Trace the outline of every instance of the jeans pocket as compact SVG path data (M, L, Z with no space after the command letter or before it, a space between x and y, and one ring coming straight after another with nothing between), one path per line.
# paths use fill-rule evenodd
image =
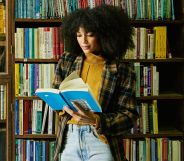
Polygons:
M108 144L108 141L105 135L101 134L97 134L99 133L95 130L97 129L94 129L93 132L94 137L100 141L106 144Z
M98 139L99 139L99 135L96 130L97 129L93 129L92 132L94 137Z

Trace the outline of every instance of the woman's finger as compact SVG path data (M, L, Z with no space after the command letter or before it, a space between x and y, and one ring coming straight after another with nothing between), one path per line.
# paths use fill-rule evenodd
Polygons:
M75 111L71 110L68 106L66 106L62 109L65 111L72 116L73 116L74 112Z

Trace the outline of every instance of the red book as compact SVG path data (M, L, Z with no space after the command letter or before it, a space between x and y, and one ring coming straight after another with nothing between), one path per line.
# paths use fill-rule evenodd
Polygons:
M57 59L56 48L56 36L57 38L56 33L57 28L55 27L53 27L52 30L52 36L53 34L52 39L53 52L53 56L56 60Z
M162 161L168 161L168 142L167 138L162 138Z
M29 104L29 100L24 100L23 103L23 134L28 134L29 128L28 124L29 126L29 107L30 109Z

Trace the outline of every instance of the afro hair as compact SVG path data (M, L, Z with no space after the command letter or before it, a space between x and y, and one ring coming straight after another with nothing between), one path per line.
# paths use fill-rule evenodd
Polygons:
M86 31L92 32L97 36L99 43L101 47L100 55L104 57L106 59L112 61L110 60L115 60L123 57L128 49L130 49L134 47L133 41L132 38L133 32L133 28L132 28L128 17L126 13L124 13L122 9L119 7L108 5L103 4L103 5L92 8L93 9L87 8L79 9L69 14L63 18L62 29L62 35L67 47L67 51L71 53L71 54L78 55L82 53L82 50L79 45L77 41L76 34L78 30L81 26L85 28Z

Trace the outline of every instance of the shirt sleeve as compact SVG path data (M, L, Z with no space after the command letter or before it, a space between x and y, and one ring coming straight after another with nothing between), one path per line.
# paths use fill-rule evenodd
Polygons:
M61 77L61 71L62 73L61 68L62 59L59 59L59 60L56 66L55 70L55 74L52 84L53 88L59 88L59 86L62 80Z
M117 99L112 100L114 101L114 102L111 108L112 109L111 112L101 113L100 114L100 121L101 127L99 132L104 134L113 136L114 135L121 135L127 133L133 126L138 117L138 114L136 110L135 91L135 74L132 69L129 69L127 74L126 75L125 79L122 79L120 82L118 87L115 88L119 89L115 91L117 92L116 97Z

